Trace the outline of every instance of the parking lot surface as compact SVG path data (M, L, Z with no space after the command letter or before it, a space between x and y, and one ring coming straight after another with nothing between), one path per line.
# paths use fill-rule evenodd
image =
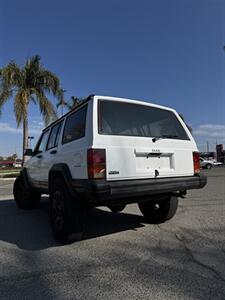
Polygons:
M172 220L166 223L158 225L146 224L136 205L130 205L121 213L112 213L106 208L94 209L91 213L86 230L86 240L63 246L58 245L52 237L49 223L47 198L44 197L39 210L24 211L17 208L12 198L12 187L13 181L0 181L0 299L161 299L225 299L225 167L217 168L203 172L208 175L208 185L202 190L189 191L186 199L180 200L178 212Z

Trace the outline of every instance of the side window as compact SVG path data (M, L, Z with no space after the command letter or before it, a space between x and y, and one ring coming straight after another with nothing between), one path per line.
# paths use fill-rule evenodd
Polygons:
M64 144L81 138L85 136L85 127L86 119L87 105L77 111L76 111L67 118L64 128L63 137L62 143Z
M48 131L44 132L39 141L37 146L35 150L36 153L39 153L45 151L46 146L49 134L50 129L49 131L48 129Z
M62 122L59 123L52 127L52 128L48 142L47 149L47 150L55 147L58 145L58 138L61 130L62 124Z
M58 146L59 141L59 137L61 132L63 121L59 124L59 127L55 142L55 147Z

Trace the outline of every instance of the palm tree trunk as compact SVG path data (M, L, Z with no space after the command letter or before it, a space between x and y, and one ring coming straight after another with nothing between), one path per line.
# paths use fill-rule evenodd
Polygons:
M27 147L28 149L28 121L27 110L24 114L23 125L23 163L26 162L27 158L28 160L28 157L24 155L24 152Z

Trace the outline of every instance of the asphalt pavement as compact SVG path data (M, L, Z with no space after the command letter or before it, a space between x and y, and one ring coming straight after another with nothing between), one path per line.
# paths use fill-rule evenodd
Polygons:
M189 191L186 199L180 200L178 212L172 220L166 223L158 225L146 224L136 205L130 205L121 213L112 213L106 208L94 209L91 213L87 226L85 240L64 246L57 244L52 237L48 215L48 199L44 196L39 210L24 211L17 208L12 197L12 180L4 181L0 179L0 299L137 299L183 299L221 299L225 300L225 168L217 168L205 172L208 177L208 185L202 190Z

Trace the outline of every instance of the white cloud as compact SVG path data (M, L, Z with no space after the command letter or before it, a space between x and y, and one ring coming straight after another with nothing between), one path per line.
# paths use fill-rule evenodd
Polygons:
M0 122L0 132L9 133L16 133L14 134L22 133L22 129L20 128L16 128L12 126L8 123Z
M225 125L215 124L201 124L203 125L199 125L196 129L193 130L193 134L196 136L200 136L204 137L213 138L225 139Z
M22 128L19 128L15 127L8 123L2 122L0 122L0 132L5 133L20 134L24 133L23 132ZM39 135L41 132L41 128L42 130L43 126L35 126L35 124L31 124L31 126L29 128L29 134L35 135Z

